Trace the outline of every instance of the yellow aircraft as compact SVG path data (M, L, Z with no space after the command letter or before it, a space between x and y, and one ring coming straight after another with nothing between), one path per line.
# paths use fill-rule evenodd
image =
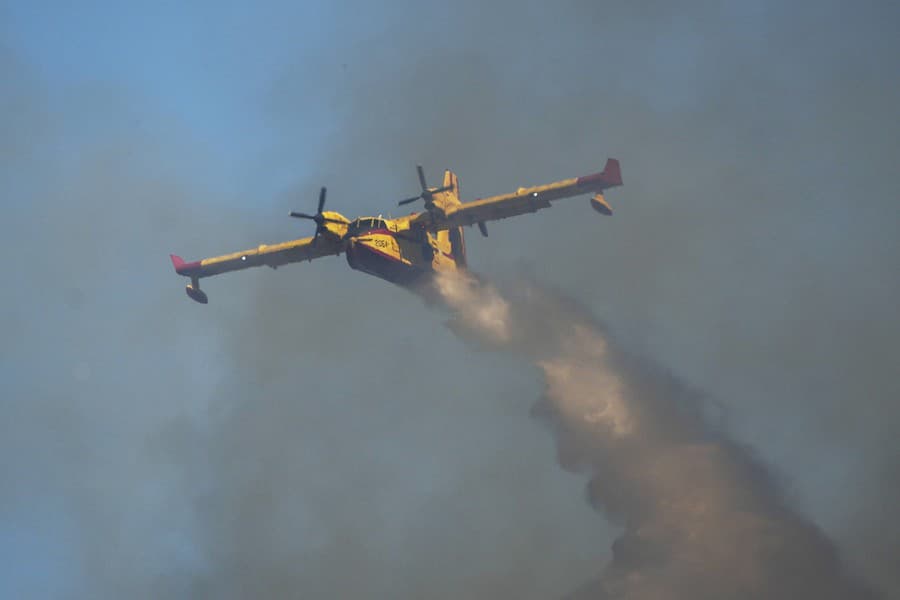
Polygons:
M590 205L604 216L613 213L602 193L606 189L622 185L619 161L609 158L602 172L534 187L520 188L515 192L462 203L459 198L459 180L453 172L446 170L442 185L436 189L428 187L422 166L416 166L422 193L399 202L401 206L423 199L426 210L398 218L360 217L352 221L335 211L325 211L326 188L321 188L316 215L291 211L290 216L314 221L317 227L313 236L186 263L177 255L170 255L176 273L191 278L185 290L190 298L202 304L208 303L208 295L198 287L200 278L262 265L274 268L293 262L309 261L323 256L345 254L350 267L402 286L410 286L419 282L427 275L442 271L466 269L467 263L463 227L476 224L484 237L489 235L485 223L550 207L552 201L593 192Z

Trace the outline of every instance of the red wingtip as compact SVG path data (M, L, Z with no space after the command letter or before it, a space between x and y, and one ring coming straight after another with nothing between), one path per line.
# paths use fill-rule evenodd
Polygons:
M606 164L603 172L604 180L610 187L615 186L622 186L622 180L619 162L617 159L609 158Z
M190 272L200 266L200 262L198 261L187 263L179 256L172 254L169 255L176 273L180 275L190 275Z
M611 158L607 160L604 170L601 172L577 178L577 185L582 186L590 186L590 189L601 190L622 185L622 180L620 168L618 160Z

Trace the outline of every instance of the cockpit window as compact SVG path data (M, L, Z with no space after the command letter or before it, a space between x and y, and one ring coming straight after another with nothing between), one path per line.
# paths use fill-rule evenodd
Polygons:
M359 218L351 222L348 228L348 235L353 236L357 236L367 231L374 229L387 229L386 223L383 219L373 218Z

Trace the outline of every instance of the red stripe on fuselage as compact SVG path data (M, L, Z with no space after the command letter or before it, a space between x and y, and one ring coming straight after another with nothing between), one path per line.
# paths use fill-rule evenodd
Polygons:
M402 260L375 248L372 247L359 242L353 245L353 251L359 251L359 249L363 249L382 257L387 259L393 262L402 264L405 266L410 266L405 264Z
M359 237L372 234L377 234L388 235L396 239L398 239L395 232L385 229L373 229L368 231L362 232ZM393 260L397 260L393 257L385 254L375 249L370 247L374 252L377 252ZM455 260L455 257L452 253L442 252L442 254L451 259Z

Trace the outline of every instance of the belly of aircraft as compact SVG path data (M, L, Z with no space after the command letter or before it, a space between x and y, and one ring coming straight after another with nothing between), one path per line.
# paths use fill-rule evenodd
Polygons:
M351 268L373 275L399 285L409 285L417 282L425 275L431 273L430 263L419 262L415 263L404 257L401 253L398 245L393 237L388 235L377 235L353 242L347 247L346 254L347 262Z

